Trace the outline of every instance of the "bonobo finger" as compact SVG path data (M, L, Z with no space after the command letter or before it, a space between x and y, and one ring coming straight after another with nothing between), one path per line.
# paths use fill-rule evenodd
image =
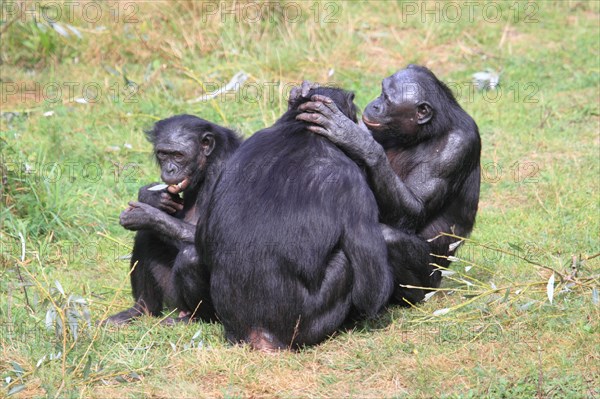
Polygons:
M325 136L329 136L329 131L320 126L316 125L311 125L307 127L307 131L308 130L314 133Z
M163 193L160 200L160 204L164 206L164 205L175 206L181 206L181 210L183 207L183 199L181 198L177 195L173 195L169 193Z
M320 87L318 83L311 83L310 81L304 80L301 85L301 93L302 97L306 97L311 89L315 89Z
M166 192L167 193L163 193L163 197L167 198L177 203L183 204L184 201L182 197L181 197L177 194L173 194Z
M316 94L311 97L311 101L316 102L322 102L326 104L332 104L333 102L333 100L329 97L322 95Z
M128 203L131 208L134 208L141 207L142 203L141 203L137 201L131 201Z
M157 209L170 215L176 213L176 211L173 207L166 205L161 205L161 207Z
M183 205L177 204L173 202L166 202L161 204L161 206L162 210L170 214L173 214L183 209Z
M172 208L175 211L184 209L183 208L183 204L182 204L175 202L170 201L164 203L164 206Z
M300 97L301 93L301 89L298 87L293 87L290 92L288 99L288 108L290 108L295 101Z
M302 113L296 116L296 120L300 120L311 123L315 123L320 124L322 121L322 115L321 115L317 113Z
M172 215L176 213L177 213L178 210L172 207L168 206L166 207L165 207L164 211L169 214Z
M298 109L319 115L323 116L327 119L333 118L336 110L337 112L337 108L331 109L329 105L319 101L316 102L310 101L301 105ZM318 122L314 121L314 122L323 124L322 122ZM335 107L335 104L332 105ZM322 121L325 122L325 120Z
M123 226L127 226L129 223L130 225L131 219L130 214L125 213L128 211L124 211L120 214L119 219L119 223Z

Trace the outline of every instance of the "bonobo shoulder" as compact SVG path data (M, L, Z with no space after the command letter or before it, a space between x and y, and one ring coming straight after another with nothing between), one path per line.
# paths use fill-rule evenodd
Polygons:
M468 148L473 146L478 143L478 134L470 129L454 129L448 132L447 137L447 145L456 148Z
M450 173L454 168L463 166L467 163L471 163L471 160L478 159L480 150L480 143L479 136L476 131L473 131L461 129L456 129L451 131L447 134L446 139L440 152L439 160L441 164L448 168L447 172Z
M465 151L474 150L479 150L481 143L479 133L476 125L474 123L472 127L464 127L452 129L448 134L448 143L450 143L457 148L465 149Z

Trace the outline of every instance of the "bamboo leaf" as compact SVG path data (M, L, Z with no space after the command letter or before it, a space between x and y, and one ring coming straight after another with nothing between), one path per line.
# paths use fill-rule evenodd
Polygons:
M13 371L18 374L23 374L24 372L23 368L17 363L13 361L10 362L10 363L13 368Z
M546 289L548 298L551 304L553 303L554 289L554 287L555 277L554 272L549 279L547 285Z
M86 379L88 378L90 371L92 362L92 358L91 355L88 355L88 358L84 367L83 372L83 378Z
M17 393L22 391L25 389L25 385L19 384L21 385L17 385L10 389L7 395L10 396Z
M55 285L59 292L64 296L65 294L65 292L61 284L58 280L55 280Z
M448 308L444 308L434 311L433 314L435 316L439 316L447 314L452 309Z

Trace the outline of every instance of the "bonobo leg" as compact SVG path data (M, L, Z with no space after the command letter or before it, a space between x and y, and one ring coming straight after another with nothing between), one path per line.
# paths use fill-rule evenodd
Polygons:
M394 278L394 291L392 297L392 302L403 305L407 305L406 301L415 304L423 299L427 290L423 289L402 287L399 285L409 285L419 287L437 287L439 284L438 272L436 272L434 267L430 265L431 259L430 253L431 249L430 243L415 234L410 234L400 230L381 224L382 230L388 251L388 259Z
M299 328L294 341L303 344L311 345L320 341L322 337L333 334L338 326L342 324L351 307L353 275L349 261L345 254L340 250L334 253L328 262L323 280L317 292L310 293L307 289L304 293L307 318L311 323L303 323L299 319Z
M234 331L227 328L225 332L228 340L233 343L247 342L253 349L269 352L279 350L298 348L303 345L310 345L321 341L323 337L333 334L345 319L352 305L352 294L353 274L347 257L341 250L337 250L331 255L324 268L324 275L318 285L307 281L305 284L300 283L295 287L300 291L302 307L302 314L295 319L288 319L283 323L274 323L272 319L269 328L257 327L251 327L246 331Z
M124 324L145 314L154 316L158 316L162 313L164 299L174 301L174 294L171 281L172 262L178 252L175 248L167 246L152 233L145 231L139 231L136 235L132 253L131 264L132 270L130 276L133 296L135 301L134 306L110 317L105 321L114 324Z
M176 305L181 312L179 319L174 321L186 321L190 318L208 321L215 320L215 311L210 296L210 284L209 275L207 269L201 265L195 246L193 244L182 247L175 260L171 285L178 288Z

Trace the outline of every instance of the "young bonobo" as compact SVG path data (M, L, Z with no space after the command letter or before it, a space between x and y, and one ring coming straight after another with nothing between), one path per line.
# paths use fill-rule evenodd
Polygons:
M216 186L207 211L207 220L199 225L197 235L198 252L205 256L210 275L211 296L219 319L223 322L228 340L234 343L246 342L256 349L275 350L319 343L337 330L350 314L355 317L373 317L387 302L392 290L392 275L388 265L385 241L378 222L377 203L360 168L330 141L307 131L308 123L296 120L299 105L308 99L299 99L273 126L256 133L244 142L228 162ZM310 92L330 97L350 120L356 121L356 111L353 102L354 94L338 89L324 88Z
M357 125L339 110L334 101L322 95L312 95L312 101L299 106L306 112L297 116L299 120L315 123L307 129L329 139L352 158L365 167L369 183L377 200L386 241L388 245L389 259L395 278L394 300L400 303L407 301L415 303L423 299L426 290L405 288L399 285L423 287L439 287L441 275L433 263L446 268L450 262L447 258L455 253L457 240L440 234L449 233L464 237L471 233L477 212L480 188L480 137L476 123L460 106L447 86L425 67L411 65L382 81L382 94L366 107L362 119L366 127ZM311 87L305 83L302 91ZM296 89L292 96L300 95Z
M196 225L200 216L205 210L216 180L225 162L240 145L240 140L233 131L191 115L178 115L157 122L147 135L154 148L154 153L161 169L161 178L168 187L159 191L151 191L157 183L140 188L137 202L129 202L130 207L120 214L120 224L128 230L137 231L131 259L131 283L135 303L132 307L110 317L106 321L117 324L126 323L143 314L157 316L162 313L164 302L180 310L179 318L185 320L190 317L206 319L213 318L214 312L210 299L207 273L199 265L199 259L194 244Z

